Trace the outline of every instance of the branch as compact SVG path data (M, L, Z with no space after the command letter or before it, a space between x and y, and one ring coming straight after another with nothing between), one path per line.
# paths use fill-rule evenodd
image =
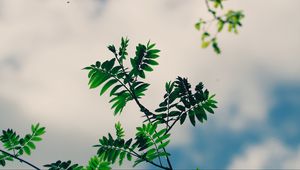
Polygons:
M41 170L41 169L27 161L16 156L9 153L5 151L0 149L0 153L1 152L7 155L8 155L13 158L18 160L22 163L24 163L28 165L37 170Z
M129 150L132 152L129 152L131 155L136 156L136 157L141 159L153 165L161 168L166 170L170 170L170 169L161 165L159 165L154 162L144 158L133 150Z
M197 104L187 110L181 113L172 124L167 130L165 133L166 134L170 131L180 118L182 114L186 113L193 109L197 106L199 105Z
M141 111L142 112L144 113L147 118L147 119L151 124L153 123L149 117L149 115L155 115L155 114L151 112L139 102L138 98L137 98L133 88L129 80L128 82L127 82L133 98L139 107ZM115 57L119 64L121 66L123 71L126 76L127 79L129 79L129 77L125 70L123 65L120 61L117 54L115 52ZM173 169L170 161L168 155L166 155L167 160L169 167L169 168L166 169L171 169L171 170ZM163 150L166 154L167 153L164 147ZM157 148L156 144L154 144L156 148ZM157 166L159 167L164 168L161 166ZM150 163L154 165L153 163L149 162ZM157 131L154 132L157 133ZM160 160L160 157L159 158ZM155 165L156 166L158 165Z

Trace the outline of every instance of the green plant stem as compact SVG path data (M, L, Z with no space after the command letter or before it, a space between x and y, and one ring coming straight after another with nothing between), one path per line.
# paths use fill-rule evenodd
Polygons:
M208 10L213 16L216 20L217 18L217 17L215 13L210 7L208 0L205 0L205 3Z
M140 108L142 112L146 115L147 119L149 122L150 123L152 123L149 117L149 113L151 113L153 116L154 114L152 113L142 105L137 98L133 90L133 97L135 101ZM170 161L169 156L166 154L166 156L169 167L171 170L173 169L172 166L172 165ZM167 153L165 148L163 146L163 150L165 153ZM129 82L129 86L131 86L130 84ZM156 133L157 133L156 129L155 132Z
M13 158L18 160L22 163L24 163L28 165L37 170L41 170L41 169L29 162L16 156L5 151L0 149L0 153L1 152L7 155L8 155Z
M159 165L153 162L154 161L150 161L147 159L145 159L140 155L133 150L129 150L132 152L129 152L130 154L144 160L149 163L153 165L161 168L166 170L170 170L170 169L161 165Z
M187 113L191 110L198 106L198 104L196 104L196 105L181 113L171 125L167 130L165 133L166 134L168 134L169 130L170 131L180 118L182 114Z
M141 110L146 116L148 121L150 122L148 123L153 123L149 117L149 114L154 115L156 114L154 114L147 109L141 104L136 96L132 87L131 83L128 81L129 88L131 92L133 98ZM117 54L115 52L115 57L122 69L126 76L126 78L129 78L128 75L125 70L123 65L120 61ZM167 154L166 156L169 167L170 170L173 170L172 165L168 156ZM167 153L164 147L163 150L166 154ZM128 89L124 84L123 86L128 90ZM161 162L160 157L159 155L159 160L161 164ZM157 148L156 144L154 144L156 148ZM155 133L157 133L156 130ZM161 165L160 167L162 167Z

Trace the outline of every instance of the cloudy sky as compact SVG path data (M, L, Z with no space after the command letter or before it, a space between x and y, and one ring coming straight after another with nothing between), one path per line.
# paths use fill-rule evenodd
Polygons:
M87 84L87 73L80 69L98 60L105 60L112 57L105 47L109 44L118 44L121 36L130 37L130 46L129 53L133 55L135 45L140 42L144 43L150 40L156 43L161 52L160 64L146 80L152 83L142 102L151 109L155 109L162 98L165 82L175 79L177 75L188 77L191 83L195 84L202 80L209 90L218 95L219 107L215 115L210 115L207 122L194 128L189 125L177 127L172 134L172 144L167 148L171 153L175 168L207 168L211 169L258 168L300 168L300 52L300 0L231 0L225 3L227 9L242 9L247 15L239 35L223 34L219 39L223 54L218 56L210 49L204 50L200 48L200 35L193 26L199 17L208 17L203 0L118 0L70 0L70 4L65 0L0 0L0 129L12 128L23 134L30 130L30 124L39 122L48 128L43 142L37 144L37 149L31 157L23 157L39 166L58 160L70 160L85 165L88 159L97 152L91 146L97 143L99 137L113 131L113 124L119 120L126 129L126 133L129 138L142 119L137 107L133 104L128 105L121 116L114 117L110 108L108 96L100 97L99 90L89 90ZM8 168L28 168L27 166L17 163L10 163ZM143 165L139 168L154 168ZM123 168L130 167L128 163Z

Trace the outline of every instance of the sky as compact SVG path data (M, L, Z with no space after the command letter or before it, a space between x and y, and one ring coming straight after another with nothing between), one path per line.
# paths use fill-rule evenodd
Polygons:
M198 124L195 128L190 125L176 126L172 134L171 144L167 148L172 155L171 159L175 168L202 169L260 169L275 168L283 169L300 168L300 101L300 47L300 20L300 0L230 0L224 4L226 9L242 9L246 15L238 35L227 33L220 35L219 40L222 51L222 55L217 55L210 49L201 49L200 33L195 30L194 24L201 17L209 17L203 0L154 0L150 1L132 0L113 1L109 0L70 0L70 4L64 0L0 0L0 129L12 128L21 134L28 132L32 123L39 123L47 128L43 141L37 144L37 150L30 156L23 157L39 166L58 160L70 160L85 165L90 157L96 153L96 149L92 147L102 136L114 131L114 123L120 121L125 128L127 138L133 135L142 118L138 108L134 103L128 105L120 116L114 116L110 109L109 96L99 96L99 89L89 90L87 74L82 68L91 64L98 60L103 61L112 57L106 47L110 44L119 44L121 36L126 36L130 39L129 54L134 55L135 45L151 40L161 50L158 67L146 78L151 84L142 102L152 110L156 109L163 96L165 82L173 80L178 76L188 77L193 86L202 81L210 91L215 94L219 104L215 114L209 116L208 121L203 124ZM14 161L5 168L29 168L25 165ZM139 168L151 169L154 167L143 164ZM132 164L127 162L122 168L130 168Z

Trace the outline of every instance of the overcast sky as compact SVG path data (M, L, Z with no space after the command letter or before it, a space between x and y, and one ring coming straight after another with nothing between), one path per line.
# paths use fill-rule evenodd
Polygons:
M43 141L37 145L37 149L31 157L23 157L40 166L58 160L70 160L85 165L89 158L97 152L91 146L97 143L98 139L109 132L113 132L114 123L120 120L126 130L127 138L131 137L142 119L138 107L131 103L126 107L121 116L114 117L110 108L108 95L99 96L99 89L89 91L87 73L80 69L98 60L102 61L113 57L105 47L110 44L119 44L120 37L127 36L130 40L129 54L133 56L136 43L146 43L149 39L156 43L161 52L161 56L158 60L160 64L146 79L151 85L142 102L151 109L155 109L162 98L165 82L173 80L178 76L188 77L192 85L202 81L212 93L216 93L219 107L215 115L210 115L207 122L194 128L189 125L177 127L172 134L172 143L169 147L176 168L273 168L300 168L300 99L300 19L300 0L231 0L225 3L226 9L242 9L246 15L244 26L237 35L227 33L220 35L219 42L224 53L217 56L210 48L205 50L201 49L200 33L194 29L194 24L199 18L208 16L203 0L124 0L120 1L106 0L70 0L70 4L64 0L0 0L0 129L12 128L23 134L29 131L32 123L39 122L48 129ZM10 168L29 168L18 163L9 163ZM124 167L131 167L130 162Z

